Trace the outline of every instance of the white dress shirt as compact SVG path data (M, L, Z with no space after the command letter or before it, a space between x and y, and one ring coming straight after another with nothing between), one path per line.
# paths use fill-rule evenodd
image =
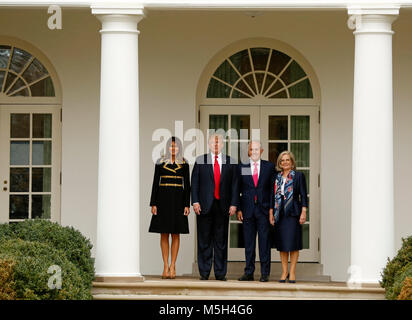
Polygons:
M250 163L252 175L253 176L255 170L255 160L254 162L251 158L250 160ZM259 159L256 163L257 163L258 177L259 179L260 174L261 160Z
M217 158L220 170L220 174L222 171L222 153L219 153L217 156L219 157ZM215 155L212 151L211 153L212 161L213 170L214 169L215 159Z

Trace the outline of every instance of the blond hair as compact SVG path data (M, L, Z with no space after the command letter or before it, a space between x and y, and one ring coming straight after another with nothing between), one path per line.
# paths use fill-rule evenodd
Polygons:
M281 160L284 155L289 155L289 156L291 160L291 168L292 170L296 170L296 163L294 155L291 151L286 150L286 151L281 152L278 157L277 160L276 164L276 168L278 171L282 171L283 170L280 165L281 164Z

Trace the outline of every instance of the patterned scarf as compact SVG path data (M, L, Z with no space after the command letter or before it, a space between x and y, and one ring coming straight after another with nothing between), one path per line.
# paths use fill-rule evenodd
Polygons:
M292 204L293 190L293 183L295 175L295 171L291 170L286 179L284 190L284 198L285 202L284 207L284 213L286 217ZM282 202L281 188L283 181L282 177L282 173L278 173L276 178L274 194L275 194L275 206L274 210L275 222L277 223L279 220L281 202Z

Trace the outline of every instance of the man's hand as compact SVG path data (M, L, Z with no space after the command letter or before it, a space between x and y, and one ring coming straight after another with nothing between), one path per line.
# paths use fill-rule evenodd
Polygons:
M270 209L269 212L269 221L272 226L276 225L275 224L275 218L273 213L273 209Z
M237 213L237 217L239 221L243 222L243 216L242 211L238 211Z
M199 215L200 215L201 209L200 204L198 203L194 203L193 206L193 208L196 214Z
M229 211L229 215L232 216L235 214L236 214L236 206L230 206Z

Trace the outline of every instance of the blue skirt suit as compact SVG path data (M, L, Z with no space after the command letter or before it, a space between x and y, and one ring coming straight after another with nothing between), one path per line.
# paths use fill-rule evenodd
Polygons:
M293 180L293 190L292 201L289 207L285 211L285 201L283 196L280 204L278 221L276 221L274 229L274 245L277 250L283 252L288 252L302 250L303 246L302 241L302 225L299 223L302 207L308 207L308 202L305 177L303 173L299 172L296 172Z

